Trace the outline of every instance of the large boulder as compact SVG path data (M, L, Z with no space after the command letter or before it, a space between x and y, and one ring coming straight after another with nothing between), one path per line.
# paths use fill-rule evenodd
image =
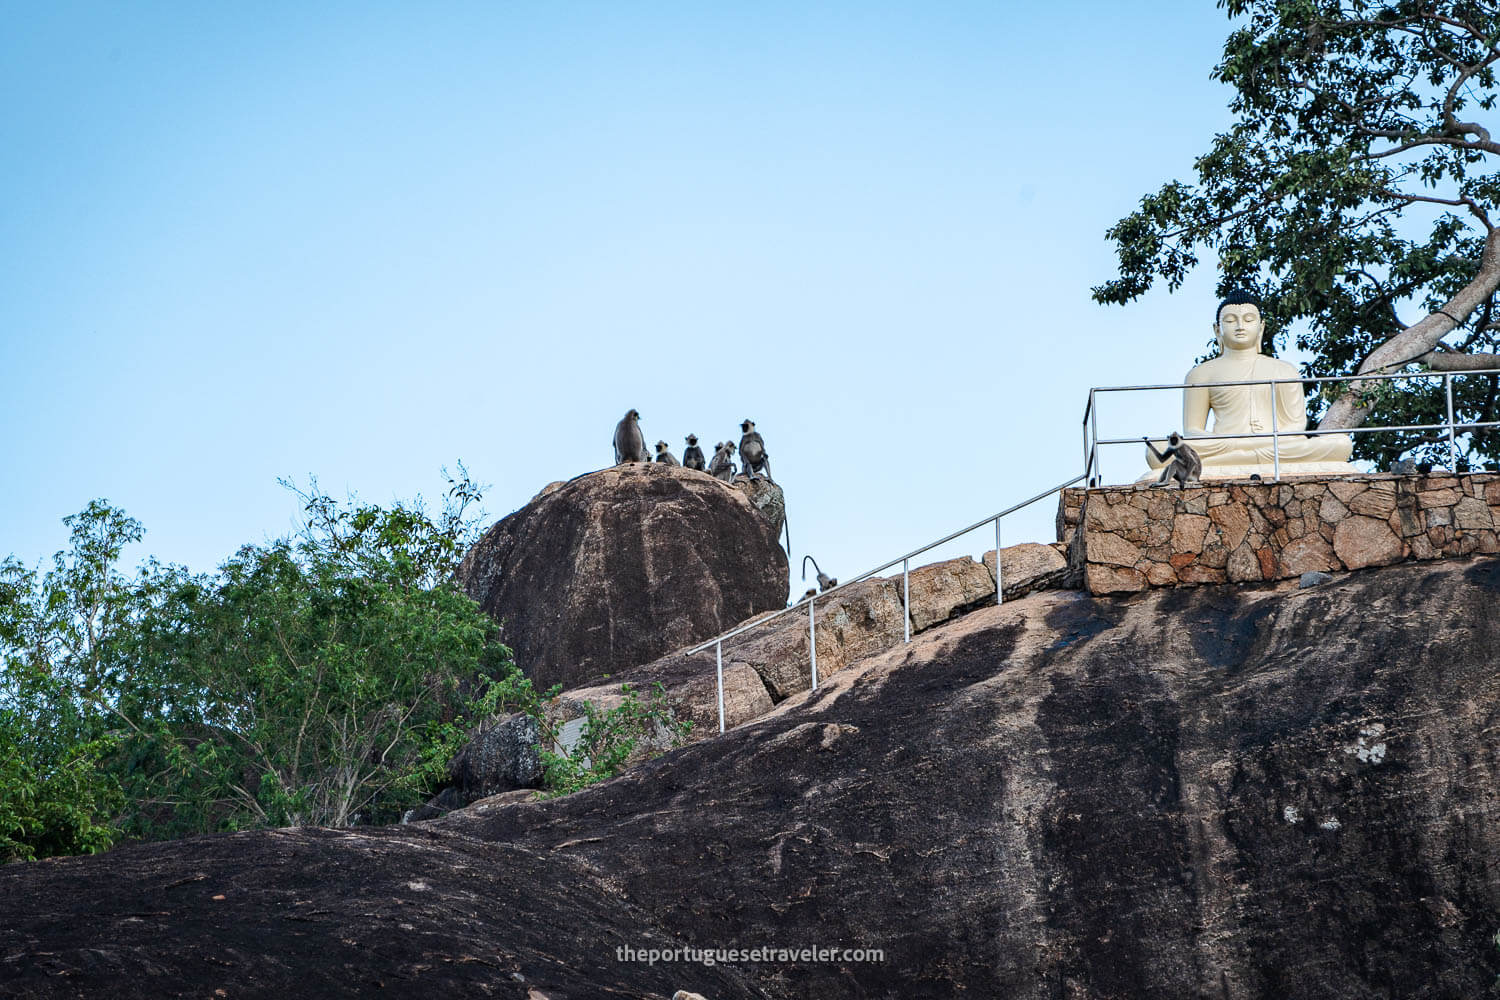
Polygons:
M718 1000L823 997L1205 998L1323 1000L1487 998L1500 968L1494 937L1500 908L1500 614L1500 559L1412 563L1345 574L1320 586L1166 588L1119 599L1056 590L985 608L831 675L817 694L796 694L756 723L663 756L594 789L547 801L522 792L478 802L435 823L350 830L271 830L123 846L100 856L0 866L0 996L241 997L487 996L509 998L668 997L681 988ZM750 948L880 949L880 960L700 962L631 960L623 950Z
M789 584L789 563L776 538L780 525L767 520L744 492L703 473L657 464L629 464L594 472L543 492L525 507L495 524L465 557L458 575L464 588L498 622L522 669L542 688L559 682L570 687L652 661L671 651L715 635L756 614L784 607Z

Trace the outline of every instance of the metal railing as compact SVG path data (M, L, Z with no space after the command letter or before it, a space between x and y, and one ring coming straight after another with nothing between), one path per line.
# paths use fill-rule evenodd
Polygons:
M1103 481L1100 470L1099 449L1101 445L1142 445L1141 438L1121 438L1099 439L1097 394L1107 393L1247 386L1269 386L1272 395L1271 416L1272 428L1270 432L1230 434L1206 431L1197 437L1225 440L1270 438L1272 445L1273 482L1281 480L1280 443L1281 439L1332 434L1364 434L1403 431L1447 431L1449 464L1457 471L1457 433L1500 426L1500 421L1456 423L1452 385L1454 377L1500 375L1500 369L1482 369L1469 371L1427 372L1234 381L1190 384L1161 384L1099 387L1091 388L1082 420L1085 478L1090 484ZM1298 429L1281 430L1277 425L1275 397L1279 385L1320 385L1324 383L1393 381L1405 379L1443 378L1446 401L1446 422L1430 424L1304 430Z
M869 579L900 563L902 568L904 642L911 642L910 588L909 583L911 559L989 524L994 523L996 560L995 577L997 605L1003 603L1003 577L1001 553L1001 520L1008 516L1084 480L1087 476L1081 475L1070 480L885 563L827 590L805 598L784 609L743 624L686 651L684 655L691 656L713 646L716 656L718 715L720 733L725 731L723 667L723 643L750 631L758 629L795 612L799 613L805 603L808 619L811 690L816 691L818 686L815 603L830 597L842 590Z

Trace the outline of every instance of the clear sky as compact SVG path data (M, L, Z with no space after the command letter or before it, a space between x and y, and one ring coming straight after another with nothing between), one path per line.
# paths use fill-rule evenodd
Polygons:
M49 3L5 3L0 53L0 366L3 370L0 548L32 564L66 543L62 517L103 496L145 523L146 542L130 552L209 571L239 546L288 532L298 507L276 478L317 476L326 491L380 501L441 493L440 467L461 459L488 489L485 508L495 518L519 508L544 485L610 464L613 424L633 406L650 441L738 439L741 419L756 420L787 496L795 563L806 551L843 579L1081 473L1080 418L1090 385L1178 381L1207 344L1215 276L1207 265L1176 296L1160 291L1127 308L1093 305L1088 289L1113 275L1105 229L1164 181L1182 177L1228 121L1229 90L1208 79L1231 25L1213 2L935 3ZM1178 399L1163 396L1149 414L1106 411L1106 436L1162 435L1178 426ZM1051 540L1055 502L1007 524L1005 541ZM1123 481L1145 471L1135 450L1105 455L1105 476ZM949 552L988 548L984 535Z

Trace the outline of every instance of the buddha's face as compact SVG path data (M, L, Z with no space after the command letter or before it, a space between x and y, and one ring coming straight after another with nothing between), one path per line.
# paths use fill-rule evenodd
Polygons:
M1231 303L1221 308L1216 330L1221 347L1226 350L1260 350L1264 329L1264 324L1258 307L1253 304L1237 304Z

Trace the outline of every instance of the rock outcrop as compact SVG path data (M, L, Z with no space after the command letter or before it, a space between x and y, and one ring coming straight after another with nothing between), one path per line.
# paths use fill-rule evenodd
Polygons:
M120 849L103 856L0 868L0 991L19 996L278 996L433 995L669 997L679 989L715 998L975 996L1091 1000L1144 997L1471 998L1486 995L1500 970L1496 915L1500 910L1500 614L1500 559L1405 564L1342 575L1315 588L1210 586L1105 599L1059 590L984 609L833 674L816 695L795 695L757 723L672 753L592 790L545 802L484 800L432 824L363 831L275 830ZM620 960L618 949L822 947L881 950L881 960L720 964Z
M639 665L724 630L762 611L784 607L789 581L788 559L776 540L780 524L763 517L746 493L703 473L657 464L633 464L604 469L545 491L525 507L495 524L466 556L459 574L464 587L500 625L522 668L541 687L583 683Z

